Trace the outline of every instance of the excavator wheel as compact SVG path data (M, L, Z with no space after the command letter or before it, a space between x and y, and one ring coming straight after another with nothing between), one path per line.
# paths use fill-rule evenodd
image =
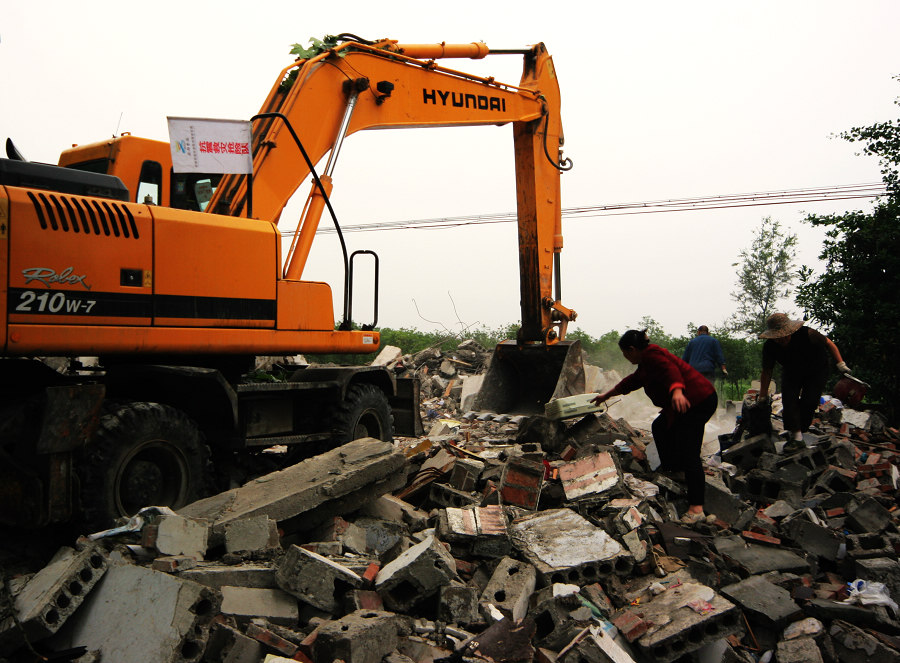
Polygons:
M393 418L387 397L383 391L374 385L366 384L357 384L349 387L345 400L334 407L332 414L332 429L334 433L334 439L339 445L364 437L370 437L386 441L393 440Z
M110 528L116 518L131 516L145 506L167 506L175 510L205 495L209 480L209 450L197 425L184 413L170 406L145 402L131 402L111 406L102 418L93 440L87 445L79 470L82 483L82 508L85 524L97 529Z

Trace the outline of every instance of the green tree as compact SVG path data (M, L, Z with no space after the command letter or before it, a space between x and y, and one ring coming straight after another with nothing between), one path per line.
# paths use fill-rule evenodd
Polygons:
M737 268L737 289L731 293L731 297L737 304L737 309L730 321L730 330L749 336L764 330L767 317L776 311L780 303L790 296L796 279L795 264L797 235L782 231L780 222L768 216L762 219L750 247L741 251L739 261L732 265Z
M823 272L816 276L810 268L802 268L797 303L827 331L856 375L873 386L867 395L870 400L883 403L890 418L895 419L900 413L900 371L895 338L900 327L900 194L898 172L900 165L900 119L851 129L840 136L848 141L863 143L862 153L879 159L887 195L877 201L872 212L855 211L825 216L811 215L805 220L813 225L827 228L820 259L826 263Z
M806 220L813 225L828 228L819 258L825 263L824 271L817 276L809 267L802 268L797 303L827 331L856 375L873 386L866 396L873 402L882 402L892 420L900 414L900 362L897 358L895 338L900 325L900 191L898 172L900 165L900 119L864 127L856 127L840 134L847 141L862 143L862 154L879 158L887 195L879 199L871 212L856 211L823 216L811 215Z

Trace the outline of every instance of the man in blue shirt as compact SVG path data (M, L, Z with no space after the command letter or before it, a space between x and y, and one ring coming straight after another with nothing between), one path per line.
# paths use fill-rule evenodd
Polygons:
M711 382L714 383L716 367L721 368L722 373L727 376L724 355L719 341L709 335L709 331L707 325L701 325L698 329L697 334L688 344L683 354L682 359L687 362Z

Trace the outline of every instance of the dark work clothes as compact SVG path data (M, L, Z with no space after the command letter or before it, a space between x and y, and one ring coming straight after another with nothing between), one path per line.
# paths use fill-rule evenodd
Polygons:
M705 489L705 473L702 466L701 453L705 425L715 412L718 402L718 396L714 392L698 404L693 404L686 413L676 416L671 426L667 425L665 415L661 414L653 421L651 428L663 469L685 472L688 502L692 505L704 505Z
M718 400L713 385L686 362L659 346L651 344L644 350L641 361L635 371L617 384L616 392L625 394L642 387L652 402L663 410L652 424L652 431L664 470L684 470L688 491L688 497L690 505L700 505L704 504L705 476L700 455L705 424L715 412ZM672 408L671 392L679 387L690 404L688 411L680 415Z
M776 362L782 366L782 389L783 418L785 429L791 431L806 431L809 427L819 403L829 372L829 356L825 336L813 329L803 326L793 333L788 344L783 346L769 338L763 345L762 369L772 371Z
M699 334L690 340L682 356L683 360L687 362L699 372L712 381L718 368L725 364L724 355L719 340L707 334Z

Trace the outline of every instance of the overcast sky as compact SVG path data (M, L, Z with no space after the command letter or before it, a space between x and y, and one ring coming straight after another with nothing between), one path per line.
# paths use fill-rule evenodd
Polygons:
M553 56L560 82L566 154L575 164L562 178L562 208L880 182L878 163L834 135L846 129L897 117L900 9L897 1L617 2L568 3L404 2L171 2L32 2L6 3L0 16L0 128L30 160L55 162L62 149L124 132L167 140L166 115L246 119L257 112L279 71L292 61L291 44L342 32L414 43L483 41L493 48L518 48L542 41ZM815 266L823 235L800 222L806 214L871 208L869 200L670 213L564 219L563 303L579 312L576 327L595 336L636 326L643 316L653 316L669 333L682 334L689 323L718 325L734 312L735 263L763 217L770 214L800 238L799 263ZM333 204L343 225L512 212L516 209L511 126L369 132L352 136L343 147L334 176ZM398 230L347 234L349 249L374 249L381 258L380 326L459 329L464 326L499 326L519 321L518 267L515 223L436 230ZM327 280L340 293L339 249L333 235L317 239L305 278ZM518 84L522 59L497 55L481 62L453 61L451 67ZM354 302L355 319L367 323L368 307ZM291 229L293 212L282 219L282 229Z

